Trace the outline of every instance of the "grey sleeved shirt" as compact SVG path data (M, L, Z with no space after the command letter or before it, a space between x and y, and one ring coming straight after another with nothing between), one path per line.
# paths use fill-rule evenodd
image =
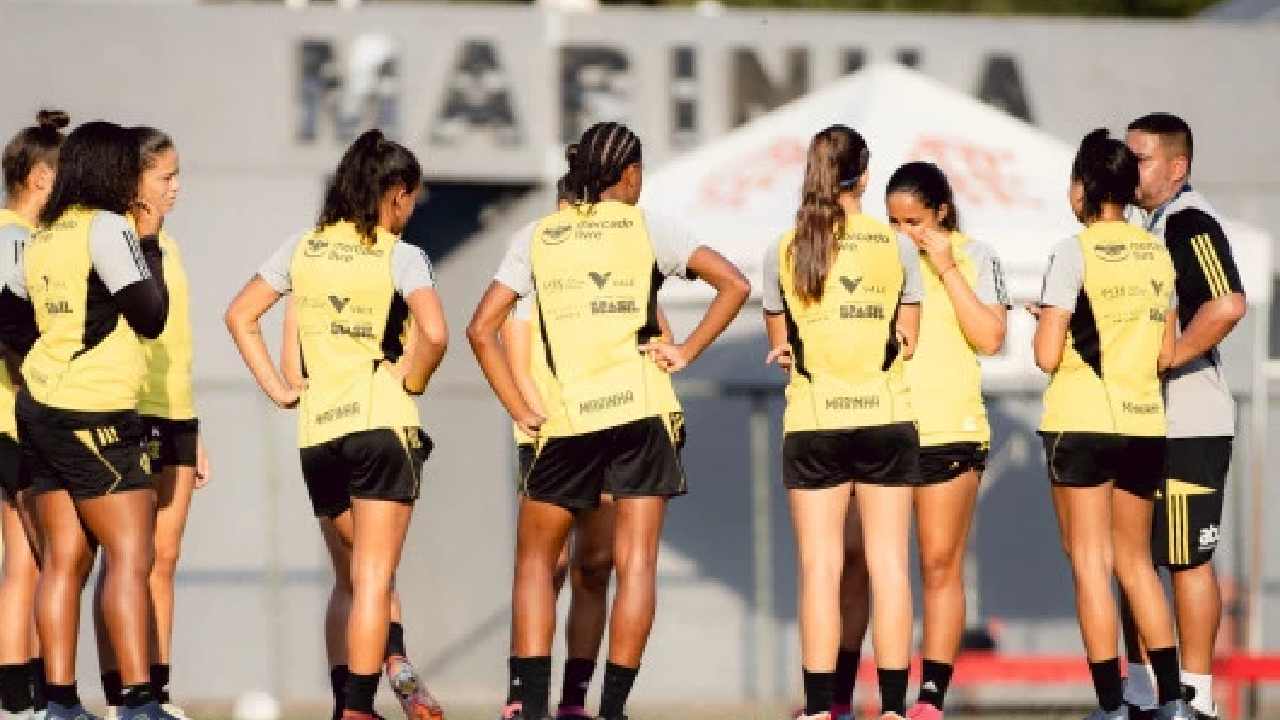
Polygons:
M658 269L664 276L688 278L688 260L702 243L682 224L646 211L644 216L649 238L653 248ZM507 252L493 278L509 288L522 298L534 292L534 286L530 253L533 235L538 225L537 220L524 226L512 236Z
M130 285L150 278L151 274L142 252L137 235L128 221L123 216L113 213L100 211L93 214L89 234L89 249L93 268L109 292L113 295Z
M11 223L0 227L0 287L7 286L17 295L22 298L27 298L25 279L21 260L25 243L29 236L29 231L24 227L16 223Z
M968 252L977 269L974 291L981 303L989 305L999 304L1007 308L1011 307L1001 263L993 248L981 242L970 241Z
M922 301L924 293L918 252L914 244L904 235L898 235L899 256L904 269L904 283L900 302L904 304L917 304ZM763 262L763 271L762 306L765 311L771 313L781 313L785 309L780 282L780 267L779 260L781 239L770 244L765 254Z
M1075 236L1061 241L1053 246L1042 282L1042 289L1039 302L1040 306L1050 306L1074 312L1078 297L1084 281L1084 261L1079 242Z
M432 265L421 247L398 240L392 247L391 256L391 270L394 288L400 296L405 298L418 289L435 287ZM291 238L279 247L258 270L258 274L268 285L281 294L291 293L291 264L297 246L305 234Z
M918 249L908 236L899 232L897 235L899 254L904 270L904 283L900 300L900 304L920 304L924 297L924 292L919 253Z

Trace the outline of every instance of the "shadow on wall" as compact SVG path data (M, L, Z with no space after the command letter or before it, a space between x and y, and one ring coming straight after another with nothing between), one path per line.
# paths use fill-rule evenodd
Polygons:
M673 501L664 540L696 563L701 574L725 584L751 604L754 594L751 480L749 429L752 401L748 391L768 393L765 405L770 427L770 505L776 618L785 622L796 618L796 571L794 538L785 491L780 480L781 418L784 405L781 374L775 368L762 365L766 347L761 337L717 343L679 379L690 437L683 457L690 483L690 495ZM979 618L1018 621L1070 620L1075 616L1069 567L1063 558L1038 436L1034 433L1040 406L1038 393L991 397L987 403L994 435L992 462L978 506L976 527L970 542L976 557ZM709 398L705 392L688 392L704 383L717 383L730 394ZM913 582L918 599L920 590L918 570L913 567Z

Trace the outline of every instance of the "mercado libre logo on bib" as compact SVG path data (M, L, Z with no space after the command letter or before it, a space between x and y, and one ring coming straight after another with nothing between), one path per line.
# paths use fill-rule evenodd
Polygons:
M1129 252L1129 248L1128 244L1122 243L1115 243L1113 244L1098 244L1094 246L1095 255L1101 260L1108 262L1117 262L1125 260L1128 256Z
M568 224L565 224L556 226L544 228L541 233L544 244L551 245L560 244L564 242L568 233L573 227Z

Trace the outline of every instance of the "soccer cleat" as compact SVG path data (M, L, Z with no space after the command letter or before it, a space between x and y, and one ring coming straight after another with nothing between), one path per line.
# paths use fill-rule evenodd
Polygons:
M1164 704L1156 711L1156 720L1193 720L1192 710L1188 704L1182 700L1175 700Z
M82 705L66 706L50 701L47 706L47 719L50 720L102 720L87 711Z
M943 720L944 712L928 702L918 702L908 710L906 716L907 720Z
M555 716L556 720L590 720L591 717L584 706L571 706L559 705Z
M153 701L135 709L126 708L120 708L120 716L121 720L178 720L177 718L165 711L158 701Z
M121 707L108 705L105 709L103 720L120 720Z
M444 720L444 711L440 704L428 690L414 667L407 658L397 655L387 659L385 669L387 679L408 720Z
M11 712L3 710L0 710L0 720L32 720L35 712L34 709L28 709L16 712Z
M1084 720L1128 720L1128 714L1124 704L1120 707L1112 711L1106 711L1099 708L1090 713Z

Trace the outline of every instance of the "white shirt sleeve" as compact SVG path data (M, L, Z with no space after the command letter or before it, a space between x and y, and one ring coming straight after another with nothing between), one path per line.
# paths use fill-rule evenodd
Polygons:
M536 302L536 293L531 293L518 299L513 309L512 316L513 319L525 322L529 322L532 317L534 303Z
M93 268L109 292L114 295L126 287L151 277L136 234L130 223L123 216L110 212L100 211L93 214L89 235L89 248Z
M278 293L285 294L291 293L291 266L294 253L303 236L296 236L289 239L277 249L259 269L257 274Z
M646 211L644 215L647 228L654 251L659 272L668 277L689 278L687 263L689 259L699 246L703 245L685 224Z
M393 280L396 290L402 298L407 298L416 290L434 287L433 268L424 250L420 247L399 240L393 247L391 262Z
M773 314L784 313L785 306L780 279L780 252L781 238L771 243L765 253L762 270L763 279L762 296L762 304L764 311Z
M902 233L898 233L897 238L900 258L904 268L904 282L900 303L905 304L918 304L922 302L924 297L923 282L921 272L919 251L909 237Z
M1074 311L1083 284L1084 264L1078 239L1074 237L1062 241L1054 246L1043 280L1040 305Z
M530 251L533 235L537 228L538 221L527 224L513 234L510 240L508 250L503 258L495 275L494 279L509 288L519 296L524 297L532 293L534 288Z

